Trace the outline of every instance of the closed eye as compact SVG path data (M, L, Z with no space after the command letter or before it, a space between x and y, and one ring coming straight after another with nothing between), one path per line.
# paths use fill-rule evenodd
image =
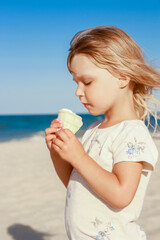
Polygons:
M90 82L84 82L84 86L85 84L86 86L91 84L91 80Z
M82 82L82 84L86 85L86 86L91 84L92 81L79 81L81 82ZM79 80L78 82L74 79L72 80L77 84L78 84Z

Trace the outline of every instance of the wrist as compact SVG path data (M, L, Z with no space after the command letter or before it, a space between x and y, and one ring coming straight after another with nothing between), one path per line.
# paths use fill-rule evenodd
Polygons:
M81 164L82 166L84 161L85 163L85 161L88 156L88 154L84 151L83 153L76 157L76 159L74 159L73 163L71 163L74 168L78 169L80 166Z

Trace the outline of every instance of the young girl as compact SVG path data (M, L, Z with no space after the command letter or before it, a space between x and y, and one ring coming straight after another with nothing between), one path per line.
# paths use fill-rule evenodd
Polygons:
M87 109L90 114L97 115L104 114L104 121L91 125L84 135L81 143L71 131L67 129L63 129L63 126L58 119L53 120L50 127L45 131L46 135L46 141L56 172L63 183L67 188L65 215L67 235L70 240L89 240L93 239L104 240L142 240L146 239L144 231L135 222L138 218L140 214L146 190L150 177L158 158L158 152L144 121L147 117L149 123L149 116L152 112L149 108L151 102L158 104L152 94L152 90L160 87L160 75L153 67L148 65L145 61L140 48L125 32L115 27L109 26L101 26L82 31L75 35L71 42L70 52L68 58L68 67L77 85L76 94L79 98L81 102ZM157 120L156 112L153 114Z

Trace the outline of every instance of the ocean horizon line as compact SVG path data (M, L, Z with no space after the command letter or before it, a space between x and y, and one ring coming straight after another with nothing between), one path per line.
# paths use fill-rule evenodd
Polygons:
M48 115L58 115L58 112L54 113L0 113L0 116L34 116L41 115L39 116ZM91 113L85 112L77 112L79 111L75 112L74 113L82 115L84 114L87 115L85 114L93 116L95 116L90 114ZM160 114L160 111L158 111L157 114ZM156 112L151 112L154 113ZM105 114L100 114L103 115ZM101 115L96 115L99 116Z
M5 113L7 114L3 113L5 114L1 113L0 112L0 116L31 116L42 115L40 116L45 115L58 115L58 112L54 113L7 113L9 114ZM90 113L84 112L75 112L73 113L80 114L85 114L92 115Z
M53 119L58 117L58 113L54 114L53 113L51 114L24 114L0 115L0 142L6 140L17 138L22 138L30 136L39 133L37 134L41 136L42 131L46 131L44 130L49 127L51 122ZM80 138L83 134L92 123L96 121L103 121L104 117L104 115L105 114L101 115L94 116L88 113L77 113L82 117L83 121L83 125L79 132L78 131L78 135ZM155 126L155 120L152 115L150 119L152 126ZM157 131L160 132L160 120L158 120L158 127ZM152 132L153 130L150 125L148 129ZM147 122L144 123L147 124Z

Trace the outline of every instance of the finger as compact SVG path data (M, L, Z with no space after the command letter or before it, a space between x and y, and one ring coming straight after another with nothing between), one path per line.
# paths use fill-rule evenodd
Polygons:
M52 128L49 128L45 129L45 135L47 136L49 134L53 133L53 129Z
M52 142L51 147L55 152L59 152L60 150L60 148L56 145L53 143Z
M45 134L46 136L51 134L55 134L56 130L56 129L51 128L47 128L46 130L45 128Z
M56 137L57 138L53 139L52 143L56 145L57 147L62 148L63 144L64 144L63 141Z
M50 127L45 130L45 135L46 135L50 134L55 133L61 129L62 127L61 128L58 124L56 127Z
M46 144L49 150L51 150L51 145L53 140L53 135L52 138L52 139L49 139L49 137L52 137L50 136L47 136L45 140L46 142ZM54 139L56 137L54 134Z
M62 124L60 120L57 118L53 120L52 119L51 125L53 125L57 123L58 123Z
M64 131L66 135L70 138L74 136L75 138L75 136L72 131L68 129L65 129L61 131Z
M50 127L62 127L64 125L62 123L58 122L54 123L51 123Z
M56 138L56 135L54 134L49 134L51 135L47 135L45 139L46 139L46 142L49 142Z
M65 130L66 129L62 129L56 132L56 137L60 138L62 141L66 142L68 139L69 138Z
M53 120L52 119L51 124L58 123L59 123L59 119L57 118Z

